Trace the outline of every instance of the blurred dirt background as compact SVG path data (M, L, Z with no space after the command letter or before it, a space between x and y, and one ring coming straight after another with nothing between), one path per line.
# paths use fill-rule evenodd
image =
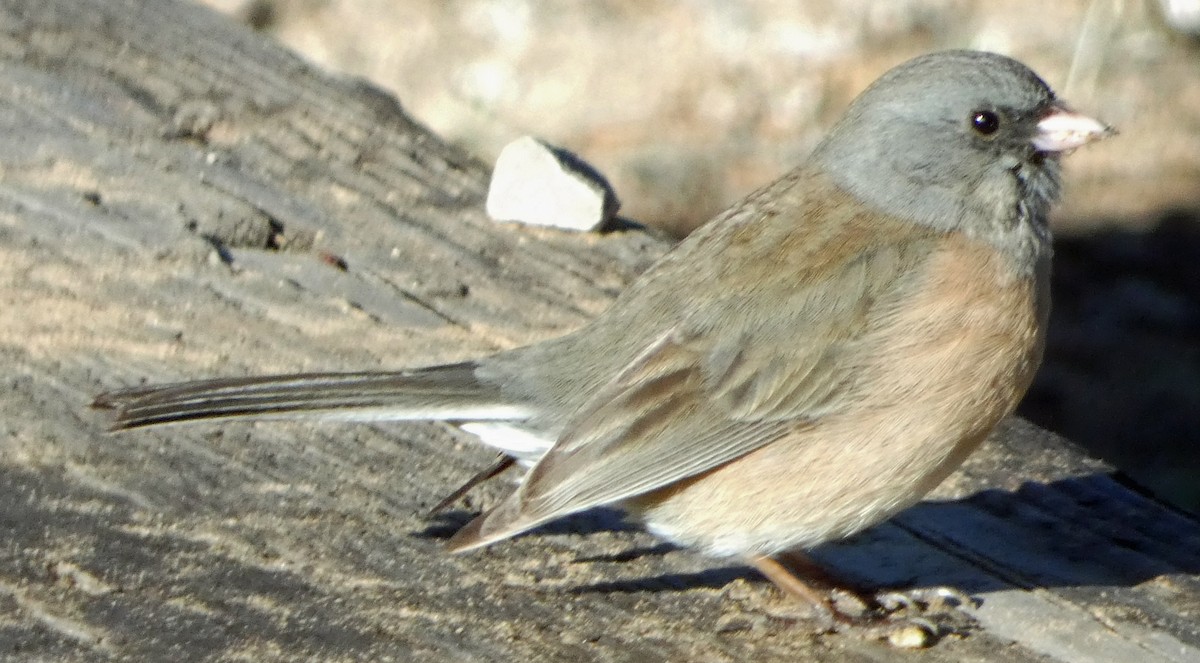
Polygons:
M1200 41L1167 25L1160 4L1146 0L1020 0L1004 3L952 0L921 2L726 0L541 3L523 0L203 0L208 4L272 35L326 68L367 79L392 91L413 116L485 160L493 160L506 141L530 133L581 155L612 180L627 217L680 235L802 159L854 95L888 67L916 54L942 48L969 47L1005 52L1030 64L1073 105L1118 126L1121 136L1069 158L1066 199L1056 218L1055 308L1046 363L1021 411L1035 421L1080 443L1124 469L1139 484L1185 508L1200 509L1200 229Z

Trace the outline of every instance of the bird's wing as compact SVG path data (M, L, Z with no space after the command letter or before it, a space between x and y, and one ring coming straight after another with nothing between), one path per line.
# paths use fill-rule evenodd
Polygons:
M909 224L854 223L851 218L806 245L809 255L795 256L784 246L774 245L754 259L776 260L769 278L740 286L733 275L722 299L706 303L658 338L592 397L505 505L464 532L453 545L460 549L482 545L570 513L640 495L718 467L808 425L854 401L862 353L878 346L892 312L918 280L936 237ZM747 297L767 297L772 306L745 306Z

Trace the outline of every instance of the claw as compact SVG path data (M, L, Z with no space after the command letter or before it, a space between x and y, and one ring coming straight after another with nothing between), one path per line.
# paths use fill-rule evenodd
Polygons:
M938 586L940 587L923 588L901 591L892 591L876 594L874 598L879 607L888 612L931 612L938 613L960 608L977 608L981 602L967 593L952 587Z
M789 566L785 566L779 560L764 556L752 556L746 560L784 591L816 608L822 615L820 632L853 632L864 637L886 640L897 648L921 648L930 646L948 634L964 634L971 630L976 621L960 608L979 606L978 600L955 588L941 586L904 591L893 591L871 594L839 582L806 557L788 554ZM856 606L848 612L841 604L843 595L849 597ZM937 615L929 620L925 615ZM803 572L803 579L795 571Z
M947 604L953 607L963 607L973 609L982 606L982 600L954 587L941 586L932 589L943 604Z
M889 613L901 611L912 611L918 607L917 603L912 596L905 592L895 591L877 593L873 598L880 608Z

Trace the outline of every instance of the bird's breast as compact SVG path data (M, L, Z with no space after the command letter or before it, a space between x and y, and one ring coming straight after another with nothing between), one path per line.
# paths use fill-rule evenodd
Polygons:
M1045 269L1023 270L990 246L952 233L936 244L924 266L897 300L880 309L870 331L851 351L851 377L831 413L808 425L798 425L793 433L728 464L645 496L630 504L657 534L716 555L769 554L843 537L876 523L917 501L950 473L1019 402L1040 363L1047 306Z

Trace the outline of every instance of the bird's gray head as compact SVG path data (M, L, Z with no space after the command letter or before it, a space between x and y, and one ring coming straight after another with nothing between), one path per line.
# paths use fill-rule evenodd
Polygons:
M1046 212L1058 195L1058 155L1107 131L1103 125L1068 111L1035 73L1016 60L997 54L973 51L945 51L918 57L888 71L858 97L814 154L815 162L849 192L878 210L946 230L958 230L990 239L1024 228L1044 236ZM1092 123L1068 126L1069 139L1046 135L1058 126L1051 120L1062 116Z

